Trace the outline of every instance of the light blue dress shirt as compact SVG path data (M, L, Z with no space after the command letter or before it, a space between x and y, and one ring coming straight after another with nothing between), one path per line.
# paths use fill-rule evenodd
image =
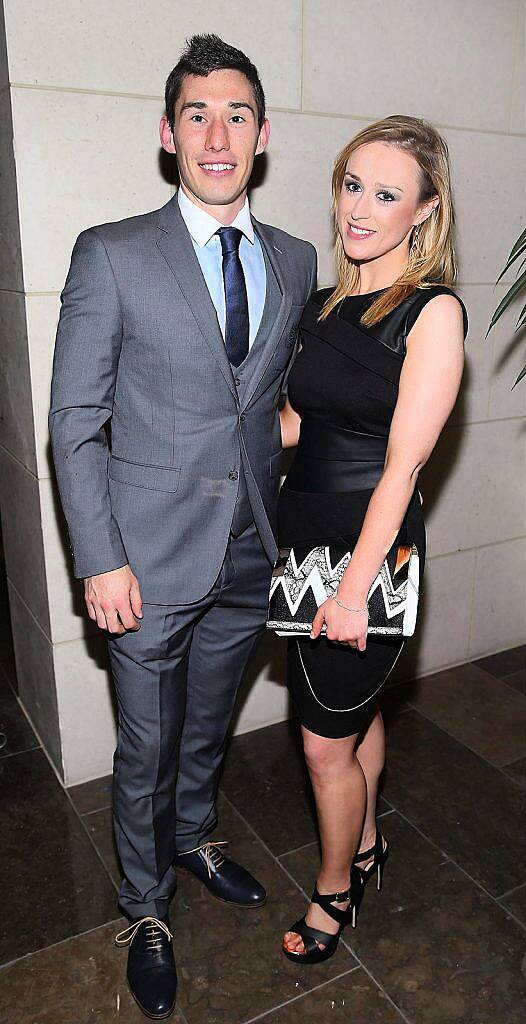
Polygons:
M195 252L216 311L220 328L224 338L225 332L226 310L222 263L222 252L220 238L216 233L223 225L204 210L191 201L180 187L177 194L180 210L191 237ZM260 241L254 230L250 214L248 197L243 207L237 215L231 226L238 228L242 232L239 253L246 284L249 314L249 349L257 334L263 313L266 291L266 268Z

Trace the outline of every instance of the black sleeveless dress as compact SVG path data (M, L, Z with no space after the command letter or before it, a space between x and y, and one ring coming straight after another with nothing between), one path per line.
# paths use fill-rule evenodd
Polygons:
M278 510L279 545L307 552L314 546L331 543L348 545L351 552L358 539L371 495L382 473L390 427L398 395L399 378L406 352L406 339L424 305L439 293L455 294L448 287L436 285L416 292L371 328L360 323L361 316L382 290L346 298L320 323L318 316L332 289L321 290L307 303L300 324L301 348L289 375L288 390L290 402L302 417L300 436L296 457L281 489ZM370 635L365 651L327 641L323 636L312 642L307 638L288 640L287 684L303 725L318 735L340 738L364 731L377 709L375 699L403 648L404 638ZM420 494L416 486L394 544L414 542L419 552L421 581L424 567L426 539ZM468 317L460 299L456 296L463 309L465 335Z

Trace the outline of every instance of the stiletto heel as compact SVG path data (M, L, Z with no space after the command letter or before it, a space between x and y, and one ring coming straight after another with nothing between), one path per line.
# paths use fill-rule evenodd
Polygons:
M282 950L285 956L294 963L319 963L329 959L336 952L341 934L346 926L350 923L355 929L359 907L363 894L364 886L360 871L352 865L349 889L344 892L329 894L320 894L315 884L311 902L320 905L327 915L333 919L338 925L338 931L334 934L328 933L306 924L306 914L288 930L297 933L302 938L305 952L294 952L289 950L282 944ZM345 910L333 906L333 902L342 902L349 899L351 902ZM322 943L325 948L321 949L318 943Z
M384 867L388 857L389 851L389 843L377 828L375 840L375 845L368 850L356 855L353 862L353 866L357 869L361 877L364 889L370 878L376 873L377 879L377 891L380 892L382 887ZM360 862L369 860L373 858L372 863L365 868L360 867Z

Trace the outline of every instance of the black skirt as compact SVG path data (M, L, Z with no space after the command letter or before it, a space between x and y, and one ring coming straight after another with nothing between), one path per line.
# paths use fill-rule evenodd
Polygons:
M385 682L404 646L405 638L373 635L368 637L365 652L330 641L323 636L313 641L306 637L288 639L287 666L287 686L302 724L313 733L330 738L341 738L364 732L377 710L377 699ZM279 508L279 531L280 547L312 547L325 544L346 545L352 551L357 541L372 491L324 494L294 491L285 484L280 493ZM425 560L425 532L419 494L416 489L394 545L412 540L418 547L421 579Z

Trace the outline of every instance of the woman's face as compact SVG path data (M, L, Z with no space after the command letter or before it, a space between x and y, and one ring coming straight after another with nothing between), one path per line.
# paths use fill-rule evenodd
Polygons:
M349 157L337 208L337 223L347 257L359 262L376 259L400 247L408 247L412 227L426 218L439 201L437 196L423 204L419 202L420 182L420 169L414 157L396 146L381 142L371 142L361 146Z

